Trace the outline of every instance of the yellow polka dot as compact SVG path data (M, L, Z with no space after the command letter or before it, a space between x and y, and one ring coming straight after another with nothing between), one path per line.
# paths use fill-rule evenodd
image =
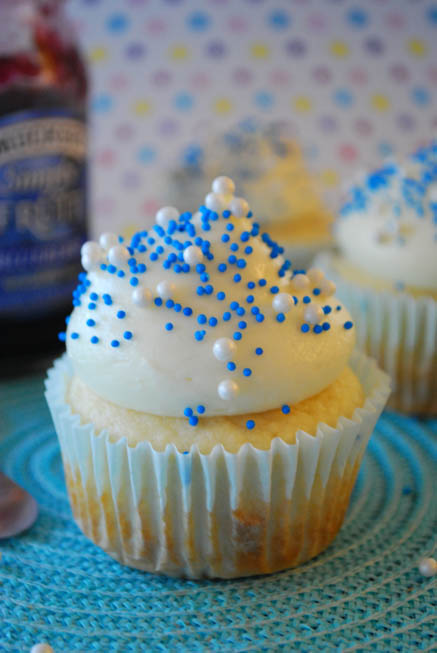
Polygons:
M94 63L98 63L107 59L108 53L107 49L103 47L95 47L90 51L89 56L90 61Z
M390 102L389 98L385 95L380 93L375 93L371 98L371 104L374 109L381 112L386 111L390 108Z
M298 96L293 100L292 104L296 111L303 113L308 112L312 109L312 103L310 98L306 96Z
M336 57L343 58L347 56L350 52L349 47L345 41L336 40L331 43L330 48L331 54Z
M333 169L327 169L321 171L320 176L322 182L325 186L332 187L337 186L340 180L337 171Z
M410 53L414 56L418 57L422 57L426 55L428 51L427 43L419 39L410 39L407 44L407 48Z
M214 111L219 114L224 114L228 113L232 110L233 106L231 102L228 98L224 97L223 98L219 98L214 101L213 106Z
M179 44L178 44L171 46L169 52L171 59L175 60L176 61L181 61L187 59L189 56L189 51L187 47L183 45Z
M146 100L139 100L134 103L133 108L134 113L139 116L144 116L149 115L152 111L152 107L151 103Z
M270 50L268 46L263 43L257 42L252 44L250 48L250 52L252 57L258 59L263 59L268 58L270 54Z

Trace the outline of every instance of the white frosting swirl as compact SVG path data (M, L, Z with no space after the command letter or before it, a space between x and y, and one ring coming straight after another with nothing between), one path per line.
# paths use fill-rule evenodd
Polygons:
M84 274L75 296L75 307L68 324L67 349L76 373L99 395L120 406L163 416L200 415L227 415L258 412L298 402L319 392L333 382L344 369L354 344L354 330L348 313L331 294L335 289L318 270L295 274L281 255L282 249L264 236L262 240L250 213L244 218L227 211L217 213L204 207L196 215L182 214L177 222L171 206L157 215L162 224L135 235L128 247L130 258L126 261L125 242L120 248L108 234L100 240L101 260ZM213 184L212 199L208 194L210 206L233 206L236 214L249 210L247 203L232 196L233 184L222 179ZM100 249L86 246L83 253L86 264L91 250L96 257Z
M351 188L349 200L343 209L335 228L336 237L343 257L358 268L386 281L393 282L394 286L401 289L406 286L433 291L437 290L437 142L413 155L403 166L392 163L366 177L363 184Z

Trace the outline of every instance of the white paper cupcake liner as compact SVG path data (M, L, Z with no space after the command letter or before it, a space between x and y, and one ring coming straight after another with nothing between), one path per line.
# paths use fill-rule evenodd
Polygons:
M355 321L357 332L357 346L378 361L379 365L391 375L393 388L389 403L390 408L408 413L437 414L437 303L432 297L414 297L406 293L383 291L362 287L341 277L333 267L331 255L327 253L318 256L314 265L323 269L331 280L335 282L337 287L336 294L347 307Z
M191 578L210 577L228 578L272 572L297 565L316 555L332 541L341 525L365 448L390 391L388 377L376 367L375 363L361 354L355 354L351 364L362 383L367 397L363 408L357 408L352 419L340 418L335 429L320 423L315 437L299 430L295 444L287 444L279 438L274 439L269 450L263 452L246 443L235 455L217 445L209 455L203 455L195 446L185 455L169 444L164 452L157 452L146 442L130 448L125 438L112 443L106 431L96 434L91 424L82 425L65 400L65 393L72 371L66 355L56 361L46 380L46 396L60 441L66 480L75 519L86 535L121 563L147 571Z

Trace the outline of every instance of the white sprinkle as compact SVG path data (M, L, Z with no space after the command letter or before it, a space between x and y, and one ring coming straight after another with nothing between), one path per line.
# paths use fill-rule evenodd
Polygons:
M278 313L288 313L294 305L294 301L292 296L287 293L278 293L274 298L272 304L274 310Z
M164 300L170 299L175 291L175 285L167 280L162 280L164 281L159 282L156 287L156 291L160 297Z
M169 206L165 206L167 207L163 207L157 212L155 217L157 224L166 229L171 220L177 221L179 217L179 212L177 208Z
M106 250L108 250L119 243L118 237L113 233L108 232L102 234L99 239L99 243L102 248Z
M330 296L334 294L336 290L336 286L335 283L327 279L324 279L321 284L320 287L321 291L327 296Z
M203 254L201 249L197 246L191 245L184 250L183 255L184 260L188 265L193 266L202 262L203 258Z
M120 266L125 265L130 257L130 253L126 247L120 244L113 247L109 250L108 255L108 259L110 263L116 266Z
M102 254L102 250L100 246L97 242L93 241L87 241L82 245L81 250L81 256L89 255L92 254L96 254L96 253L100 255Z
M235 382L230 379L225 379L220 382L217 389L220 398L227 401L232 399L236 397L239 391L239 386Z
M322 309L319 305L312 303L305 307L304 314L304 320L309 323L314 325L319 323L323 318L324 314Z
M300 273L297 274L292 277L292 283L296 290L303 290L309 287L310 283L310 281L307 275Z
M49 644L45 643L39 643L32 646L30 653L54 653L53 649Z
M418 566L420 574L426 577L432 577L437 575L437 562L434 558L428 557L430 558L424 558L420 561Z
M307 275L311 282L315 283L316 284L320 284L324 278L324 274L323 271L317 268L311 268L307 271Z
M248 202L243 198L236 197L232 199L229 205L229 209L234 216L239 217L246 217L250 209Z
M214 193L228 195L233 195L235 191L235 185L232 179L228 177L224 176L220 176L213 180L212 186L212 190Z
M136 288L132 293L132 299L133 303L140 307L145 307L151 303L152 299L152 295L151 291L147 288Z
M86 254L81 257L81 262L83 267L87 272L92 270L96 268L102 261L102 253L99 247L99 254L97 251L91 250Z
M219 213L226 209L227 204L226 197L221 194L212 192L207 195L205 199L205 206L209 209L218 213Z
M237 349L235 342L229 338L223 337L216 340L213 346L213 353L216 358L221 361L225 362L231 360L233 356Z

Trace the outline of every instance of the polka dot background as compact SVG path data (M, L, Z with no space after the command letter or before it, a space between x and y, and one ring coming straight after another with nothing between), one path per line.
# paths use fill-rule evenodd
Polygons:
M428 140L437 129L437 1L360 0L182 0L71 0L70 7L91 71L90 111L91 115L92 207L95 231L148 221L166 197L166 172L183 160L184 152L195 152L208 138L247 117L291 122L297 129L309 161L324 186L329 200L335 203L341 182L349 178L352 170L379 163L381 156L405 153Z

